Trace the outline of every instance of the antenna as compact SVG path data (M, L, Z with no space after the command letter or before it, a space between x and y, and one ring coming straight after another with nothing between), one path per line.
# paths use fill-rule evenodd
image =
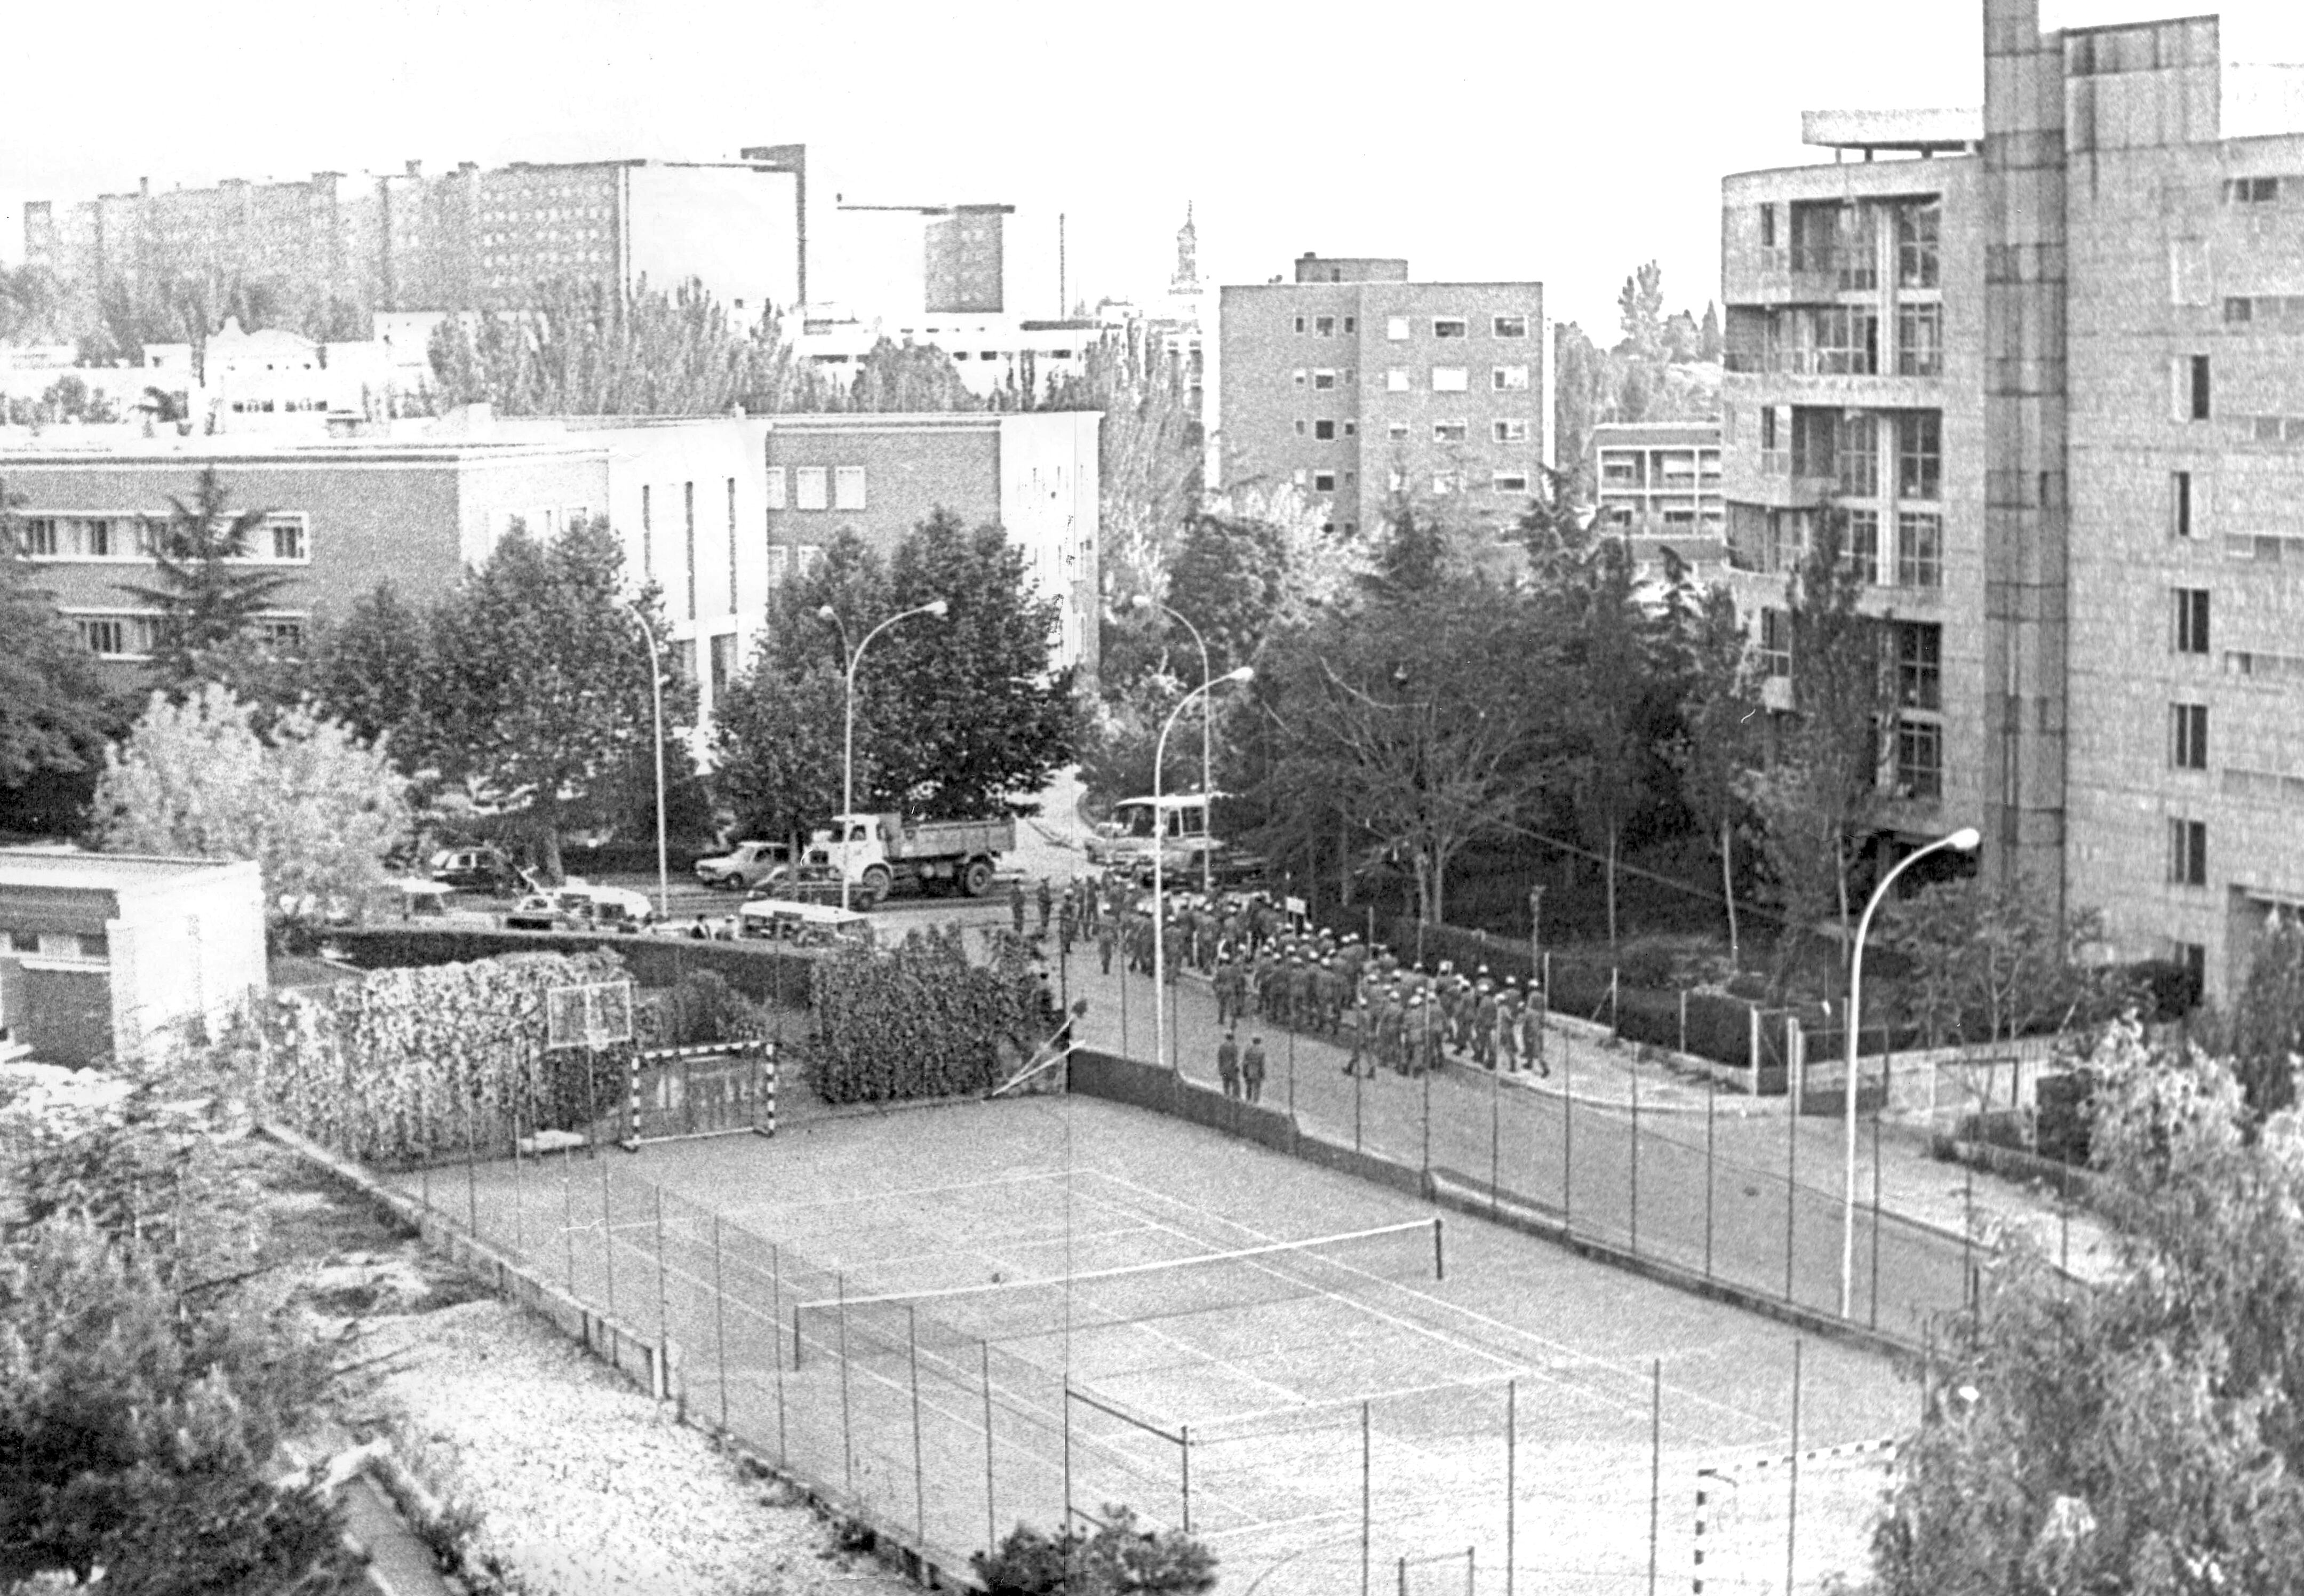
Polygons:
M1068 315L1070 300L1068 295L1066 240L1066 217L1064 213L1059 212L1059 302L1057 313L1059 320Z

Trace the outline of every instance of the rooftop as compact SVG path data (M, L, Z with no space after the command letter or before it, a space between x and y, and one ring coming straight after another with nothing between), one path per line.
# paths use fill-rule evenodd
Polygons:
M1817 110L1801 112L1801 141L1813 146L1842 149L1855 148L1921 154L1960 153L1980 148L1984 134L1982 109L1975 107L1877 110Z
M13 888L76 891L121 891L174 882L188 875L208 873L253 871L252 862L160 856L103 855L66 849L14 848L0 849L0 891Z

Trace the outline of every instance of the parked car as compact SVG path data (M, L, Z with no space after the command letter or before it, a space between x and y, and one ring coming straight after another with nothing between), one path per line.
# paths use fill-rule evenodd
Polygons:
M757 890L786 871L791 864L791 849L786 843L754 840L741 841L724 855L697 859L693 870L699 882L708 887L742 891Z
M430 879L454 889L495 893L509 893L537 890L529 874L499 849L484 846L444 850L433 856L429 869Z
M551 931L585 929L589 919L580 900L572 899L563 893L546 891L526 894L503 918L506 928Z
M743 936L787 942L802 947L876 946L877 934L873 923L863 914L821 904L756 898L743 904L741 913Z

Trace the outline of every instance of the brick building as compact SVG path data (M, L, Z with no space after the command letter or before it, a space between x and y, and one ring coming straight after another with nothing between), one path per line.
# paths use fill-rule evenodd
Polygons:
M2252 940L2269 916L2304 905L2304 853L2293 842L2304 784L2304 586L2288 556L2304 546L2304 403L2293 352L2304 310L2304 136L2224 138L2219 30L2215 17L2041 32L2036 0L1986 0L1984 117L1809 117L1810 141L1907 156L1730 177L1724 189L1724 270L1730 308L1724 476L1738 562L1760 572L1791 555L1805 511L1831 500L1876 513L1876 608L1895 617L1895 663L1916 734L1900 737L1898 781L1916 789L1898 823L1911 837L1979 824L1986 871L2106 916L2110 952L2181 959L2222 994L2245 978Z
M1219 460L1224 484L1291 481L1328 509L1334 524L1350 533L1378 513L1389 493L1453 500L1475 523L1517 516L1550 455L1550 411L1542 284L1536 283L1410 283L1405 259L1327 259L1308 255L1297 261L1294 283L1222 288Z
M661 290L696 277L739 321L756 321L766 305L798 305L805 294L804 147L763 147L754 159L731 163L664 162L638 159L480 167L471 162L429 177L412 161L402 173L368 178L318 172L304 182L254 183L229 179L211 188L154 191L149 186L63 207L39 200L24 207L25 262L54 270L64 291L89 303L111 291L132 298L182 273L210 274L224 282L274 280L314 317L339 305L358 317L377 310L486 310L515 308L534 283L567 278L627 291L643 279Z

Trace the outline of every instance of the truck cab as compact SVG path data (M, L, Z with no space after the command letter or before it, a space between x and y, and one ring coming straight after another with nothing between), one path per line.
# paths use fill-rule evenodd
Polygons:
M1010 819L939 821L908 819L892 813L858 813L834 816L832 823L813 832L796 875L802 879L819 873L847 881L853 899L870 906L903 887L927 891L954 891L978 897L989 891L999 856L1014 849L1014 824Z

